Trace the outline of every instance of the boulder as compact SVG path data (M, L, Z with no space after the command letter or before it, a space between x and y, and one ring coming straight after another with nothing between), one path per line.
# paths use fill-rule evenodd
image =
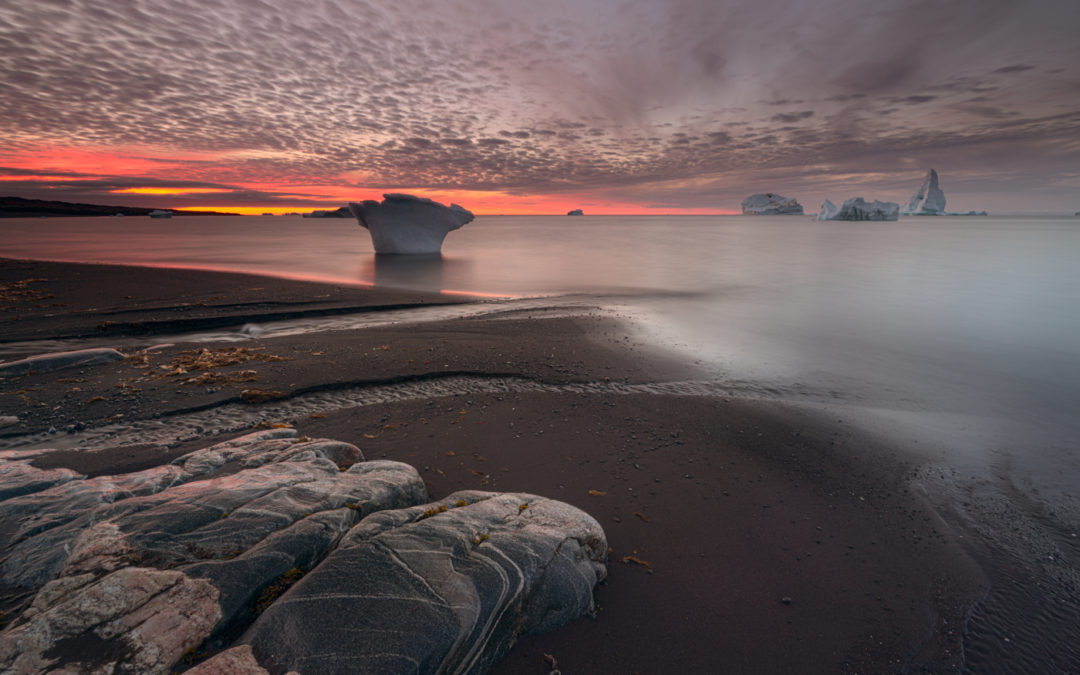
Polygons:
M606 574L606 539L596 520L571 506L531 495L463 492L429 505L426 488L413 466L391 461L365 461L358 447L336 441L301 437L293 430L273 428L189 453L168 465L130 474L89 478L64 469L38 470L17 453L0 460L0 522L8 524L0 536L0 588L7 594L28 594L32 602L5 616L10 623L0 635L0 672L169 672L202 651L222 652L196 669L201 673L328 672L397 672L415 661L423 672L481 672L503 656L519 635L548 630L593 610L592 588Z
M520 636L550 630L593 610L593 588L606 574L607 543L602 529L594 519L570 505L527 494L499 494L470 491L455 493L438 503L373 514L351 530L329 557L262 614L240 641L250 645L260 664L273 670L295 670L302 673L484 672L502 658Z
M818 215L817 220L874 221L897 221L899 216L899 204L892 202L883 202L876 200L867 203L862 197L847 199L839 209L828 200L824 202Z
M906 215L943 215L945 211L946 199L944 193L940 188L938 176L935 170L931 168L928 172L918 191L912 196L903 212Z
M350 203L349 208L362 226L369 230L376 254L439 254L446 235L472 221L474 217L472 213L455 203L448 207L432 200L405 194L384 194L384 201L367 200L360 203Z
M356 447L334 441L303 439L290 429L258 433L181 457L175 464L123 476L70 477L62 484L0 502L3 521L17 524L0 568L6 586L37 592L32 603L0 637L0 671L29 672L61 663L72 669L108 666L124 672L167 672L187 651L249 619L269 591L315 567L364 514L426 503L426 487L413 467L390 461L364 462Z
M774 193L759 193L748 197L741 203L743 215L803 215L804 211L802 206L793 198L787 198Z

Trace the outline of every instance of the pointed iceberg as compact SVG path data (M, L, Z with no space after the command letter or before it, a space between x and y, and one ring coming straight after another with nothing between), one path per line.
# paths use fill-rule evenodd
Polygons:
M918 191L912 196L903 212L906 215L940 215L945 214L946 198L940 187L938 175L932 167L928 172Z

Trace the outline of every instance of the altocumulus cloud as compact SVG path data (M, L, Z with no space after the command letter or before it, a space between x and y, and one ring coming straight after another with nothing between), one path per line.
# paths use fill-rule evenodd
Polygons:
M1001 0L956 0L952 2L825 0L809 5L771 0L550 0L446 0L442 2L337 0L38 0L0 4L0 159L44 146L147 147L214 156L216 160L179 162L171 166L172 185L329 185L360 175L358 189L496 190L519 195L581 191L642 204L724 207L754 188L824 192L834 187L829 175L871 173L878 189L902 185L932 164L958 175L981 175L989 192L1077 164L1078 115L1080 84L1080 18L1073 2L1036 0L1023 6ZM987 176L983 166L1007 162L1012 169ZM102 177L103 184L129 183Z

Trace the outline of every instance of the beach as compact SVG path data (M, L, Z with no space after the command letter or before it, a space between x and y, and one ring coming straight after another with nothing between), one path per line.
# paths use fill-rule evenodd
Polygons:
M610 545L607 578L595 593L599 611L550 633L522 638L493 673L550 672L554 656L562 672L836 672L953 671L962 663L963 618L987 582L961 545L963 536L940 519L911 484L920 459L808 407L704 393L686 385L698 376L693 362L638 342L624 320L603 308L559 303L468 316L264 338L250 329L234 342L182 342L171 337L274 320L443 306L452 309L470 298L209 272L4 260L0 266L0 282L8 291L0 318L0 340L31 349L34 341L81 337L121 343L135 335L151 348L118 347L128 358L101 365L9 377L0 382L1 413L19 420L0 428L3 447L61 448L33 457L36 468L66 467L89 476L125 474L165 463L195 448L275 424L291 425L303 436L355 443L367 459L393 459L416 466L434 500L461 489L536 493L580 508L601 523ZM10 617L26 599L10 588L2 610Z

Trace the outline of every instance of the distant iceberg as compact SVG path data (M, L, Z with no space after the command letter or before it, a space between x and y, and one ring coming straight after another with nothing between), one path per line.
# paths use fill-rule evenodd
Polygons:
M941 215L945 214L946 198L939 185L939 179L935 170L931 168L926 175L922 184L917 192L912 196L903 212L906 215Z
M744 215L804 215L804 209L794 198L786 198L776 193L760 193L749 196L741 202L741 206Z
M572 216L583 216L584 214L582 209L574 209L570 211L565 215Z
M376 254L439 254L446 235L472 221L475 215L455 203L448 207L430 199L405 194L393 193L383 195L385 201L366 200L360 203L350 203L349 208L362 226L369 230Z
M883 202L876 200L868 203L861 196L846 200L838 209L829 199L824 201L817 217L818 221L833 220L856 221L896 221L899 217L899 205L894 202Z
M161 210L154 209L156 210L151 210L148 214L150 218L170 218L174 215L171 211Z

